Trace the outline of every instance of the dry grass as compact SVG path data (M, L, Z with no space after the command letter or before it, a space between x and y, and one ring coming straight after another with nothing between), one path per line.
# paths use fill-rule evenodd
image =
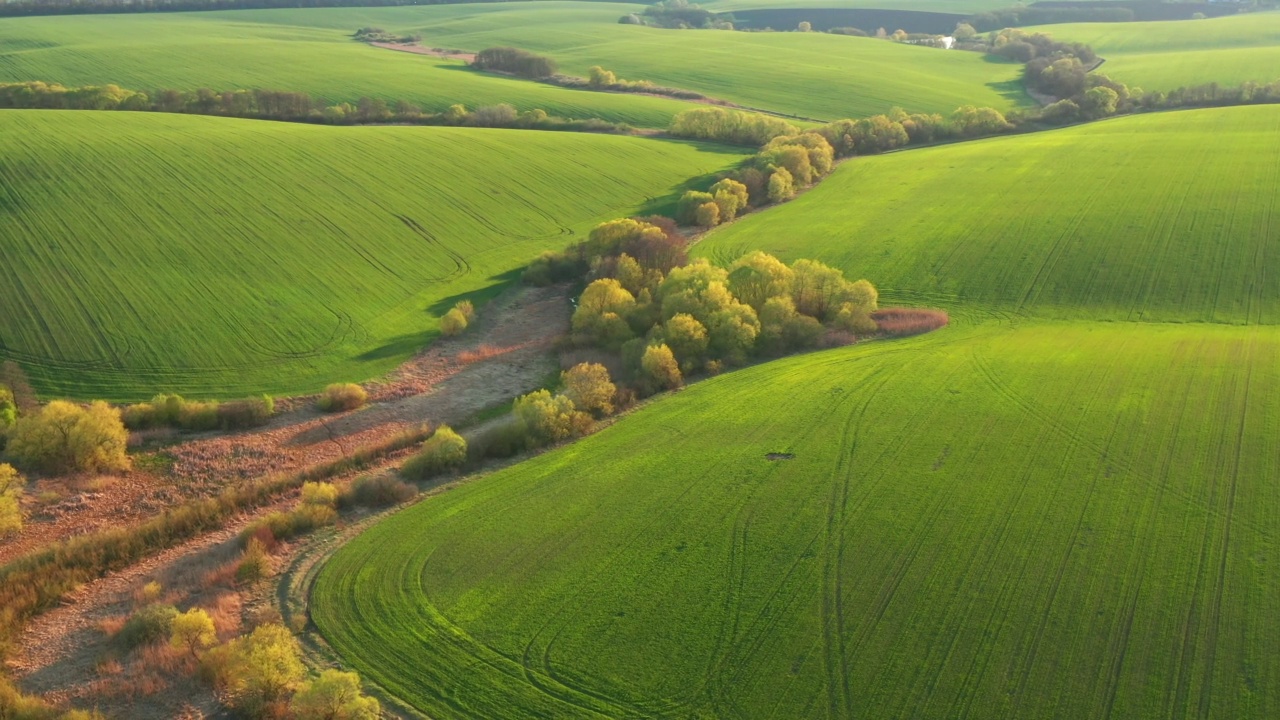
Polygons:
M949 316L945 311L920 308L886 308L874 312L871 316L883 334L894 337L908 336L925 333L946 326L949 322Z

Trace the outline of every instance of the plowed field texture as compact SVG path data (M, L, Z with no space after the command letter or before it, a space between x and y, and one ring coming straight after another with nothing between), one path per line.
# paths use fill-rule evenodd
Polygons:
M641 138L533 131L390 127L339 128L189 116L89 111L2 111L0 117L0 247L6 281L0 285L0 358L18 360L45 394L134 400L164 390L200 395L313 391L330 381L368 378L391 369L437 335L439 317L461 296L480 301L511 280L538 251L561 248L602 220L665 207L688 180L738 163L740 153L719 147Z
M312 617L349 665L434 718L1272 718L1280 714L1280 363L1280 288L1271 269L1280 250L1280 108L1243 108L1130 117L1067 130L855 159L801 198L712 232L696 249L721 261L753 248L825 260L882 285L885 301L945 307L953 325L913 339L868 343L766 363L717 377L655 401L591 437L431 497L376 525L338 552L322 570L313 595Z

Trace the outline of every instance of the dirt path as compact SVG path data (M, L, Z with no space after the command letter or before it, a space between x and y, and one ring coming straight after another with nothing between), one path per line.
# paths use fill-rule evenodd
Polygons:
M360 445L424 422L460 424L480 412L540 386L559 369L552 346L567 329L570 309L565 288L517 288L492 301L465 335L436 343L382 381L365 384L374 402L364 409L336 416L320 416L303 400L259 432L193 439L169 449L175 459L171 480L156 474L116 479L96 492L83 492L61 503L60 515L30 522L21 543L27 548L94 528L143 520L176 503L160 499L144 509L128 505L167 482L212 490L272 471L295 469L341 456ZM130 613L137 605L136 590L152 579L162 583L161 601L184 607L194 604L232 603L238 625L241 596L216 580L217 570L236 558L235 534L254 519L292 503L291 498L242 516L222 530L201 536L112 575L93 581L65 598L61 606L34 619L25 629L18 652L8 663L23 689L57 701L81 701L126 718L199 717L219 711L211 690L190 680L135 675L108 660L114 654L100 626ZM287 547L278 562L287 563L291 552ZM387 472L398 461L388 460L382 469Z

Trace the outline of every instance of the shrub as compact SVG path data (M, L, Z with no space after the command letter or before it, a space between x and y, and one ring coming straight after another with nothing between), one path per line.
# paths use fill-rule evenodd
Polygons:
M707 203L714 203L714 196L709 193L690 190L685 192L678 201L677 205L676 220L683 225L691 225L698 224L698 210Z
M441 331L446 336L452 337L461 334L468 326L468 321L464 313L455 307L449 310L443 317L441 321Z
M25 480L12 466L5 464L0 464L0 537L20 531L22 527L21 499L25 485Z
M256 538L251 538L236 568L235 577L238 584L249 584L257 581L267 576L270 571L270 560L264 543Z
M770 174L767 186L767 196L770 202L783 202L795 197L795 187L793 178L790 172L784 167L778 167Z
M458 467L465 463L467 456L467 441L448 426L440 426L434 434L423 443L421 450L402 465L400 472L404 477L417 480L422 480Z
M416 489L392 476L383 474L375 476L364 476L356 478L339 498L339 504L343 507L357 506L372 507L383 507L398 504L406 501L418 494Z
M531 446L560 441L569 437L582 428L582 422L572 400L564 395L553 396L548 390L539 390L520 397L514 403L513 412L529 441Z
M292 715L298 720L377 720L381 715L378 700L362 695L359 678L357 673L328 669L321 672L317 679L303 684L291 702Z
M607 415L613 412L613 400L617 389L611 380L608 371L603 365L596 363L579 363L561 374L561 380L565 388L565 396L571 400L576 409L600 415Z
M510 104L503 103L495 105L479 107L468 116L465 122L469 126L493 128L509 127L515 124L518 118L518 111Z
M34 415L21 417L11 431L7 450L20 463L48 472L106 472L126 470L131 466L126 454L127 432L122 423L119 411L100 401L85 408L63 401L53 401Z
M298 642L288 630L279 624L272 623L259 626L252 633L229 644L224 677L225 689L234 709L247 716L257 718L282 711L283 704L303 679L305 671Z
M324 482L306 482L301 489L301 502L305 505L315 505L331 507L336 506L339 493L337 489L332 483Z
M468 455L470 460L474 462L487 458L507 458L512 457L527 449L529 443L529 439L519 420L513 416L496 423L472 435L468 443Z
M324 412L340 412L355 409L364 405L367 400L367 393L360 385L351 383L328 384L317 403L319 409Z
M695 210L694 217L694 221L697 226L705 228L711 228L716 226L720 221L720 208L715 201L703 203Z
M13 392L6 385L0 385L0 434L16 422L17 414L17 408Z
M683 378L674 355L668 346L661 344L647 347L641 359L641 369L643 377L651 389L673 389L679 387L683 384Z
M219 427L225 430L234 430L258 427L266 424L274 414L274 400L269 396L264 396L223 403L217 406L217 415Z
M469 323L475 320L476 314L474 304L468 300L461 300L454 304L454 309L459 310L466 318Z
M198 656L200 651L215 644L217 640L215 625L212 619L207 612L199 608L193 608L184 613L174 616L171 621L170 644L174 649L188 651L193 658Z
M174 619L180 614L172 605L162 604L151 604L137 611L129 618L114 639L126 651L145 645L167 640L170 636Z

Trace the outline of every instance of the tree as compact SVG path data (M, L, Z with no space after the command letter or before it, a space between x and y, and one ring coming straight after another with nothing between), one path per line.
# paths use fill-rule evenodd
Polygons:
M17 407L13 393L6 385L0 385L0 432L2 432L14 424L17 418Z
M817 176L817 172L813 168L807 149L798 145L777 145L762 151L759 156L760 161L770 166L777 166L787 171L793 179L793 183L809 186Z
M708 325L710 350L713 355L732 364L743 364L751 353L760 330L760 325L756 312L749 306L735 301L712 316Z
M288 630L277 624L267 624L258 627L249 635L233 641L229 657L227 690L235 708L252 717L262 717L285 701L289 693L293 691L304 677L305 669L302 663L298 642Z
M603 278L590 283L580 297L578 307L572 316L571 325L575 332L587 337L599 344L611 348L619 346L633 335L625 319L636 305L635 297L623 287L619 281L613 278Z
M676 220L684 225L700 224L698 220L698 213L702 206L708 203L714 203L714 196L709 193L691 190L685 192L677 202Z
M812 26L810 22L806 21L802 21L798 23L797 28L799 32L812 32Z
M748 187L743 183L730 178L724 178L713 184L709 191L719 205L721 195L728 195L734 197L737 201L734 215L750 206L750 195ZM725 209L723 205L721 209L723 221L731 220L733 215L726 218L724 215Z
M1085 92L1080 103L1080 111L1088 117L1095 119L1105 117L1115 113L1119 97L1117 92L1108 87L1092 87Z
M715 201L704 203L697 208L694 214L694 223L700 227L709 228L716 226L720 221L720 210Z
M794 180L791 174L786 168L778 167L773 170L768 182L768 197L770 201L776 203L788 200L795 196Z
M561 374L561 381L565 388L565 396L571 400L575 408L582 411L594 413L599 416L608 415L613 412L613 400L617 389L611 380L608 371L603 365L596 363L579 363Z
M953 36L956 40L961 42L971 40L977 36L977 32L973 26L964 22L958 22L953 32Z
M667 320L662 327L662 337L684 370L688 372L697 366L705 356L709 343L708 331L704 325L691 315L679 312Z
M293 698L291 706L294 717L298 720L377 720L380 716L380 705L376 699L365 696L361 693L359 677L356 673L327 669L315 680L305 683Z
M170 643L175 649L188 651L193 658L197 658L200 651L213 645L217 642L216 630L213 621L207 612L200 608L191 608L187 612L176 615L171 622L171 632Z
M729 266L728 287L736 298L760 311L767 300L773 297L789 295L794 278L794 272L777 258L761 251L754 251L741 257Z
M49 472L106 472L127 470L131 466L126 451L128 433L121 420L120 411L98 400L86 408L64 401L52 401L36 414L20 418L12 429L8 451L20 463Z
M719 222L729 222L734 220L743 204L738 194L723 190L714 193L714 203L717 207L716 217Z
M0 464L0 536L20 531L22 527L21 499L25 485L25 480L12 466L5 464Z
M801 259L795 262L792 267L794 278L792 289L792 296L795 306L800 313L820 319L825 319L829 311L833 310L841 303L847 300L851 291L851 284L846 281L840 271L817 261Z
M614 85L618 82L615 73L597 65L589 68L589 84L594 88L606 87Z
M647 289L651 294L662 281L663 275L660 270L652 268L646 268L638 261L627 253L622 253L618 258L614 267L613 274L623 288L637 297L637 304L639 300L638 295Z
M650 387L655 390L677 388L683 384L683 379L676 359L669 347L664 344L647 346L641 360L641 370L643 378Z
M582 427L582 422L571 399L563 395L553 395L545 389L530 393L517 399L513 407L513 413L528 437L536 443L542 444L559 441L569 437Z

